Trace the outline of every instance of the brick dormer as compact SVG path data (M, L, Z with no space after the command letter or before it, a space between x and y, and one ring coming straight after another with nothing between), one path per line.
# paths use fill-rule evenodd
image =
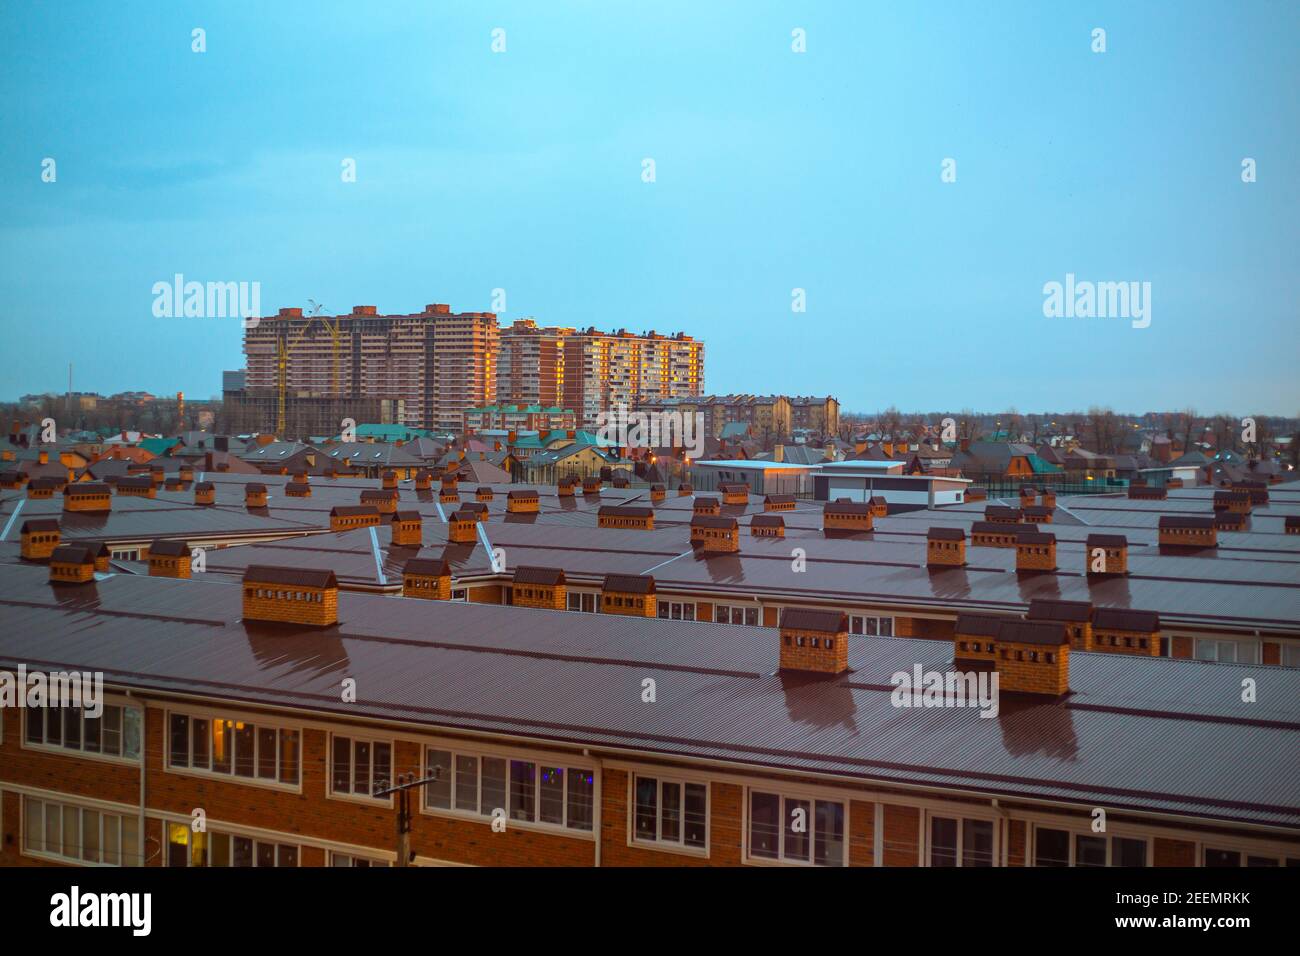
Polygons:
M440 486L443 492L456 492L458 488L459 478L459 471L448 468L441 477L440 482Z
M1042 506L1032 505L1021 509L1023 522L1036 524L1041 523L1052 523L1055 509Z
M677 488L677 496L680 497L689 496L693 495L693 486L688 483L680 483Z
M1093 614L1093 642L1091 650L1147 656L1160 656L1160 619L1158 613L1149 611L1115 608L1097 608Z
M1056 493L1053 489L1042 488L1040 491L1039 502L1040 506L1054 510L1056 506Z
M538 491L534 489L511 490L507 495L507 513L516 514L527 514L538 513L540 509L540 497Z
M690 539L692 547L705 554L720 553L735 553L739 551L738 523L734 517L726 516L694 515L690 525Z
M719 515L721 511L721 504L718 498L710 496L696 497L693 503L693 514L698 515Z
M520 566L515 571L512 582L511 601L515 606L533 608L556 610L565 610L567 599L566 579L563 570L532 566Z
M722 503L728 505L747 505L749 501L749 485L744 483L724 483L719 487L722 494Z
M1089 602L1046 599L1033 599L1030 604L1025 616L1026 620L1058 623L1064 626L1071 645L1075 650L1093 650L1093 605Z
M107 573L109 569L111 554L106 541L83 541L84 546L92 553L95 573Z
M422 518L419 512L414 510L397 511L390 524L392 546L420 547L422 543Z
M248 483L245 487L245 504L247 508L251 508L266 507L268 502L268 491L266 485L261 483Z
M584 496L601 496L602 480L598 477L589 477L582 479L582 492Z
M448 517L448 541L457 544L472 544L477 541L478 531L478 519L473 511L459 510Z
M1293 515L1291 516L1286 516L1284 520L1284 532L1289 535L1300 534L1300 515Z
M992 666L996 664L996 644L1001 625L1010 619L1004 616L974 613L959 613L954 626L954 661L979 663Z
M185 482L177 476L173 476L167 478L164 484L164 490L171 492L179 492L185 490Z
M602 584L600 613L629 616L652 617L656 616L656 588L653 576L643 575L607 574Z
M779 666L782 671L798 671L838 674L848 671L848 616L840 611L793 608L785 608L781 615L779 631Z
M53 584L84 584L94 580L95 566L93 553L89 548L78 545L68 545L64 544L54 549L50 556L50 566L49 581Z
M186 542L182 541L158 539L149 546L148 556L149 576L155 576L177 578L189 578L191 574L191 552Z
M624 506L603 506L598 509L598 528L615 528L637 530L654 530L654 510L648 507L622 505Z
M1055 622L1023 621L1005 621L1000 626L996 644L997 650L995 666L999 676L1000 691L1059 697L1069 692L1069 639L1064 625Z
M764 497L764 512L776 512L793 511L796 506L796 500L794 495L790 494L771 494Z
M42 561L50 558L61 542L61 531L59 523L56 519L29 519L23 523L20 533L20 556L26 560Z
M888 501L882 496L872 496L867 503L873 518L882 518L888 516Z
M161 465L152 465L149 470L149 475L150 479L155 486L162 485L166 479L165 468Z
M1148 486L1144 484L1140 484L1131 483L1128 489L1128 498L1134 500L1165 500L1167 497L1166 486Z
M433 476L432 472L427 469L421 469L416 473L415 480L415 488L419 491L426 491L432 489Z
M63 511L68 512L107 512L112 510L112 490L108 484L99 482L69 484L63 490Z
M215 504L215 486L213 482L206 481L195 483L194 488L194 505L206 506Z
M966 563L966 536L963 529L948 527L930 527L927 534L927 567L963 567Z
M436 600L450 600L452 576L449 563L444 559L421 558L417 557L409 559L403 569L403 597Z
M1016 572L1048 572L1056 570L1056 539L1053 533L1021 530L1016 537Z
M649 497L652 503L657 503L666 499L666 490L664 484L652 484L649 493Z
M779 514L764 514L753 515L750 520L751 536L758 537L775 537L784 538L785 534L784 518Z
M333 570L309 569L254 565L247 568L243 577L243 616L245 620L285 623L321 627L338 624L338 584Z
M156 498L157 487L148 476L126 476L118 479L115 485L116 493L122 496Z
M972 523L970 544L975 547L1015 548L1020 530L1003 523L981 521Z
M56 492L66 483L52 477L38 477L30 480L27 487L27 498L40 500L53 498Z
M1021 508L1035 505L1038 497L1038 489L1031 485L1022 485L1019 490L1019 503Z
M398 489L398 477L396 471L389 469L382 472L381 477L381 489Z
M390 489L365 489L360 492L359 504L375 507L380 514L395 514L397 510L399 501L399 491Z
M1000 505L986 505L984 515L984 521L999 524L1018 524L1023 522L1023 513L1021 509Z
M1179 515L1159 517L1158 538L1159 545L1164 546L1192 548L1210 548L1217 547L1217 531L1212 517Z
M557 497L573 497L575 494L575 490L579 483L577 477L566 477L559 479L557 485Z
M1268 505L1269 499L1268 482L1257 479L1245 479L1231 482L1230 488L1235 491L1246 491L1250 496L1252 505Z
M1091 576L1120 575L1127 575L1128 542L1125 535L1105 534L1091 534L1086 537L1085 552L1085 566L1087 574Z
M0 474L0 487L11 488L9 489L22 488L28 481L28 475L15 469L8 469Z
M182 482L193 482L195 474L193 465L187 463L181 465L179 469L179 477Z
M1226 512L1234 514L1251 514L1253 503L1249 492L1245 490L1220 490L1214 492L1212 505L1214 512Z
M461 505L458 511L470 513L474 515L475 519L478 523L486 522L490 516L490 512L486 504L478 502L469 502Z
M491 503L494 499L494 490L489 486L479 486L475 492L475 501L482 503Z
M835 502L829 502L824 506L823 517L823 533L835 531L864 532L873 530L874 520L870 504L866 502L853 502L842 499Z
M1168 489L1182 489L1184 486L1184 480L1180 477L1171 477L1166 480L1165 487Z
M356 506L337 506L331 509L330 516L330 525L331 531L348 531L363 527L378 526L381 522L380 512L373 506L360 505Z

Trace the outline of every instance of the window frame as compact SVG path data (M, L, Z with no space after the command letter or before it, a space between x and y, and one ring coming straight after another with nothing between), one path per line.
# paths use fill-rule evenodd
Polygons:
M305 730L303 726L264 719L262 715L251 716L236 713L201 709L180 709L166 708L163 713L162 765L166 773L224 781L244 786L257 786L285 792L301 793L303 785L304 750ZM236 773L235 736L236 727L232 727L228 751L229 771L215 770L216 757L212 730L218 722L227 722L233 725L245 725L250 728L254 747L251 777ZM260 731L275 730L277 745L275 778L259 776ZM283 746L281 734L285 732L296 733L296 774L294 783L282 782L280 759ZM187 765L177 765L172 762L172 715L183 716L187 719L186 746ZM208 725L207 744L208 768L194 766L194 720L206 721Z
M743 833L742 842L742 862L753 865L823 867L816 862L816 803L822 802L842 805L842 852L839 866L825 865L829 869L850 866L851 812L852 798L809 789L746 784L744 788L742 816ZM777 856L772 858L752 854L752 800L755 793L777 796L780 801L780 810L778 817L782 822L778 831ZM810 810L808 821L809 856L807 860L786 857L785 842L786 829L785 821L788 817L787 801L807 801Z
M1038 868L1038 830L1043 829L1063 832L1068 835L1068 861L1064 868L1078 868L1078 837L1106 838L1106 861L1102 868L1117 868L1114 863L1115 853L1114 839L1141 840L1146 844L1144 868L1153 867L1155 835L1130 832L1126 829L1117 830L1109 829L1103 833L1094 832L1087 824L1082 826L1038 821L1026 821L1030 831L1027 835L1025 866Z
M372 806L394 806L392 793L385 796L372 796L377 784L375 777L374 745L387 745L389 749L389 787L393 786L394 782L397 754L396 740L363 734L341 733L330 731L327 736L326 799L335 799L361 803ZM350 741L349 754L349 779L352 790L347 792L335 790L334 781L335 757L335 739L345 739ZM356 747L358 743L370 744L372 748L369 763L370 793L356 793Z
M144 865L141 848L142 838L138 828L138 811L84 805L19 791L19 838L20 856L86 867L106 868ZM47 807L51 805L60 807L60 844L62 844L64 815L69 808L78 812L78 835L80 848L84 849L85 815L89 813L97 814L99 821L99 860L87 860L82 856L71 857L44 849L47 831ZM31 803L41 804L41 817L40 826L42 849L33 849L27 842ZM115 863L103 861L106 850L106 818L117 819L117 851L119 862ZM128 819L137 825L134 854L141 859L130 862L120 862L130 854L123 845L123 837Z
M118 707L121 713L118 735L120 752L116 754L103 752L103 714L98 718L86 718L84 707L80 707L79 747L68 747L64 742L50 744L48 730L50 712L59 713L60 723L64 720L63 712L70 707L45 707L39 708L21 707L22 717L19 730L19 740L21 749L45 753L61 754L139 767L145 745L145 708L141 703L124 697L106 696L101 702L101 708ZM125 752L127 717L128 709L137 713L137 751L135 756L127 756ZM85 749L86 737L86 723L87 719L100 721L99 741L101 746L99 751ZM42 711L42 742L28 740L28 732L31 713L36 710Z
M627 816L627 846L636 848L678 853L701 858L709 858L711 847L711 814L713 801L711 781L679 776L671 774L665 775L652 770L646 772L628 771ZM638 778L656 781L656 837L651 841L638 836L636 828L636 783ZM685 843L685 793L687 784L703 787L705 795L704 818L704 844L698 847ZM663 823L663 787L664 783L681 786L682 799L680 805L679 830L680 838L675 841L665 840L661 835Z
M965 826L966 821L992 824L992 839L990 869L1002 866L1002 828L999 824L999 818L996 814L975 812L957 808L947 809L924 808L922 816L923 852L920 856L920 866L927 868L944 869L948 867L935 867L932 861L933 850L933 820L940 819L956 822L955 868L985 869L985 867L967 866L964 860Z

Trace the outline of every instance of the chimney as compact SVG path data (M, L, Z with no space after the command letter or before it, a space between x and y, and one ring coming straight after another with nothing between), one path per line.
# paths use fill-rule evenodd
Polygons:
M654 510L648 507L640 506L603 506L598 509L598 528L614 528L636 530L654 530Z
M1011 618L1003 616L975 613L959 613L954 628L954 663L962 662L980 664L991 668L995 666L997 656L996 643L1001 625Z
M602 584L600 613L644 617L656 617L657 611L655 579L650 575L606 574Z
M507 444L511 446L515 445L517 440L517 432L512 429L507 432Z
M432 472L427 469L421 469L416 473L415 480L415 487L418 491L429 490L432 488L432 483L433 477Z
M63 491L63 512L105 513L112 510L112 490L107 483L97 482L68 484Z
M1159 517L1158 534L1158 542L1161 547L1192 548L1217 548L1217 531L1212 517L1187 516L1166 516Z
M1016 567L1017 573L1051 572L1056 570L1056 540L1054 534L1035 531L1018 531L1016 537Z
M306 481L300 481L294 480L285 484L285 493L287 497L310 498L312 494L311 485Z
M492 488L488 486L481 486L476 489L475 498L477 502L486 503L491 503L494 499L494 493Z
M882 518L888 516L888 501L882 496L877 495L871 497L868 502L871 514L873 518Z
M1156 612L1115 608L1097 608L1094 612L1092 621L1093 643L1089 649L1105 652L1131 654L1142 656L1160 656L1160 618Z
M335 532L350 531L358 528L379 526L381 522L380 514L378 508L372 505L338 506L331 509L330 516L330 529Z
M245 500L246 508L262 508L267 507L268 494L266 485L261 483L248 483L245 487Z
M749 485L742 483L728 483L721 486L723 504L730 505L748 505L749 499Z
M1040 491L1040 504L1042 507L1055 510L1056 505L1056 495L1055 490L1043 488Z
M194 480L194 470L191 464L182 464L179 470L179 479L183 482L190 482Z
M564 570L532 566L520 566L515 571L512 582L511 601L514 606L562 611L567 608L567 588Z
M1038 494L1037 489L1030 485L1021 485L1019 492L1019 502L1021 509L1036 505Z
M1125 535L1102 534L1089 534L1086 539L1085 562L1088 576L1124 575L1128 574L1127 563L1127 555L1128 543Z
M95 567L93 552L85 546L63 544L54 549L50 556L50 566L49 580L51 584L81 584L93 582Z
M48 464L49 458L47 449L42 448L38 452L38 464L43 465Z
M582 490L584 497L599 496L601 495L602 482L601 478L589 476L582 479Z
M690 527L690 537L691 545L704 555L734 553L739 551L738 525L736 519L730 516L697 515L692 516Z
M837 532L868 532L873 530L873 518L870 504L865 502L852 502L841 498L839 501L826 503L823 512L823 534Z
M693 503L693 514L698 515L716 516L720 514L721 510L721 505L717 498L709 496L696 497Z
M557 497L574 497L577 479L573 477L560 478L557 487Z
M1093 622L1094 611L1091 602L1047 599L1032 599L1025 616L1025 620L1056 623L1065 627L1072 649L1088 651L1093 650Z
M311 569L250 565L243 575L243 617L245 621L265 621L322 627L338 624L338 584L333 570Z
M1212 506L1214 511L1219 512L1223 511L1233 514L1250 514L1252 510L1252 500L1249 492L1245 490L1222 490L1214 492Z
M380 514L396 514L399 500L399 494L396 490L374 489L366 489L361 491L359 499L361 505L374 506Z
M414 510L396 512L390 526L391 532L391 542L392 546L413 547L418 548L422 546L422 518L419 512Z
M1034 505L1030 505L1021 509L1022 520L1027 523L1037 524L1042 523L1052 523L1054 516L1054 508Z
M458 544L474 544L477 540L477 527L478 523L476 515L470 511L461 510L454 513L448 518L448 542Z
M22 559L32 561L46 561L60 545L61 533L59 522L54 519L29 519L23 523L20 533L20 553Z
M403 569L403 597L436 600L451 600L451 567L445 559L420 558L416 557L408 560Z
M784 463L784 445L779 443L774 445L773 450L773 461L777 463Z
M966 564L966 537L963 529L947 527L930 527L927 534L927 568L961 567Z
M688 483L682 483L678 485L677 494L680 497L693 495L693 486Z
M59 489L61 484L57 479L49 477L38 477L30 480L27 487L26 498L31 499L49 499L53 498L55 491Z
M787 608L782 612L780 623L779 667L781 671L798 671L840 675L848 670L848 616L841 611Z
M665 486L661 484L652 484L650 490L649 496L652 503L662 502L666 497L666 493Z
M158 539L150 545L148 555L149 575L154 576L189 579L191 575L191 552L185 541L166 540Z
M507 498L507 512L511 514L534 514L539 512L539 493L533 489L521 489L508 492Z
M398 489L398 476L394 470L389 469L383 472L381 478L381 487L384 489Z
M752 537L773 537L784 538L785 534L784 518L778 514L769 514L765 513L752 516L750 524Z
M184 490L185 482L181 480L179 476L174 476L166 479L164 486L164 490L171 492L178 492Z
M209 481L203 481L195 484L193 489L194 493L194 505L211 505L215 504L215 485Z
M1059 697L1069 692L1069 662L1070 646L1065 626L1055 621L1013 621L1001 622L996 641L995 667L998 674L1000 691Z

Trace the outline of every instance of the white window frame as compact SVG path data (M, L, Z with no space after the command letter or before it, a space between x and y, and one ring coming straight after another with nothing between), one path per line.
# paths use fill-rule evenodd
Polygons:
M395 782L397 753L396 740L360 734L329 732L327 741L328 753L326 787L326 798L366 803L364 804L393 806L393 794L381 797L371 796L379 781L375 777L374 745L385 745L389 747L389 779L386 784L391 787ZM350 740L349 753L349 779L351 791L343 792L334 790L334 756L336 739ZM369 764L370 784L368 793L356 793L356 747L357 743L369 743L372 748Z
M1153 866L1154 845L1155 837L1148 834L1120 832L1095 833L1087 826L1034 821L1026 824L1030 830L1027 845L1025 866L1037 867L1037 856L1038 830L1043 829L1057 830L1069 834L1067 868L1077 868L1077 837L1104 837L1106 841L1106 868L1114 867L1114 839L1143 840L1146 845L1146 858L1145 867Z
M600 606L600 596L599 592L581 591L571 589L567 591L566 610L581 613L597 613ZM579 606L573 607L575 597ZM592 606L588 607L581 606L588 603Z
M885 637L896 636L895 625L895 619L893 615L885 615L848 612L850 636L881 636ZM875 634L868 633L866 625L867 620L875 620ZM888 634L882 633L886 622L888 622ZM855 632L854 625L856 621L860 629Z
M711 825L712 791L708 780L694 779L651 772L628 772L628 823L627 846L681 853L707 858L711 845ZM636 782L638 778L656 781L656 833L653 840L639 837L636 828ZM696 847L685 842L686 823L685 819L686 793L685 789L688 784L703 787L705 792L704 821L704 842L702 846ZM679 826L679 838L675 841L662 838L663 789L664 783L681 786L681 796Z
M1194 637L1193 658L1202 661L1241 664L1252 666L1258 665L1261 658L1261 642L1256 639L1240 638ZM1234 644L1234 661L1221 661L1221 651L1224 644ZM1215 657L1202 657L1200 653L1203 644L1214 644ZM1249 648L1251 660L1241 660L1241 652L1243 647Z
M110 867L144 865L140 859L130 860L128 849L123 846L122 837L126 819L138 824L138 816L134 813L106 809L61 801L25 793L19 793L20 809L20 846L22 855L31 858L76 864L81 866L106 868ZM99 860L87 860L79 856L73 857L43 849L37 850L29 846L27 834L30 807L32 802L41 804L41 825L42 847L45 843L47 806L54 805L60 807L60 847L62 843L64 815L70 810L79 811L79 848L84 848L84 836L85 816L87 812L99 814ZM116 818L118 830L118 859L128 858L126 863L103 862L106 818ZM141 834L137 831L134 855L140 857Z
M698 621L698 610L697 603L693 601L687 601L663 600L656 600L656 616L662 619ZM670 613L665 617L658 614L660 604L668 604ZM685 618L685 610L688 605L691 609L691 618ZM677 616L672 616L674 608L678 612Z
M763 620L762 606L757 604L726 604L720 603L714 605L713 619L711 623L725 624L736 626L762 626ZM743 622L739 625L730 619L735 611L740 611L743 618L747 613L754 612L755 620L753 624L747 624ZM727 611L728 621L721 621L717 620L718 612L723 609Z
M246 869L234 865L234 839L249 839L252 844L252 864L250 868L259 868L257 846L269 844L276 848L276 863L274 867L260 867L264 868L296 868L302 866L302 846L293 842L274 839L266 839L219 829L204 831L208 841L208 861L200 866L193 863L193 855L189 836L192 832L189 824L164 820L162 824L166 838L161 855L163 867L171 867L170 855L172 844L172 827L178 828L187 834L185 845L187 850L185 868L216 868L212 861L212 840L218 837L228 839L230 843L229 863L227 868ZM281 867L279 863L279 851L281 847L289 847L295 850L295 863L293 867Z
M816 805L818 801L841 804L843 808L843 826L841 866L848 867L850 858L851 814L851 799L844 796L834 796L818 791L763 785L747 785L744 790L742 819L744 862L752 864L816 867L820 866L816 861ZM752 825L752 797L755 792L777 796L780 800L780 804L777 858L754 856L751 851ZM788 800L807 801L809 805L808 826L809 856L807 860L787 858L785 854L785 821L788 815L786 807Z
M932 822L935 818L954 821L957 825L957 835L955 868L965 868L964 853L965 821L971 821L991 824L993 836L990 866L994 868L1001 866L1002 855L1001 834L1002 828L996 815L956 809L924 809L923 816L921 866L929 868L933 866L931 859L933 851ZM968 867L974 869L982 869L985 867Z
M125 751L127 716L128 709L136 712L138 733L136 756L127 756L125 752L116 754L104 753L102 723L100 734L100 751L89 751L84 748L86 738L85 729L85 708L80 706L81 714L80 746L76 748L70 747L63 743L50 743L48 730L51 711L55 709L48 707L40 708L43 712L42 719L43 741L39 743L28 740L28 724L31 708L24 707L21 730L19 737L21 748L27 750L68 755L120 764L139 766L145 743L144 708L137 702L130 702L125 698L112 697L101 701L102 707L113 706L121 708L121 726L119 730L122 750ZM61 722L66 706L57 708ZM102 713L100 718L89 718L103 720Z
M236 783L245 786L258 786L287 792L302 793L304 732L303 727L266 720L260 715L254 717L209 711L181 709L168 709L164 712L162 761L165 772L188 776L196 776ZM253 757L253 776L244 776L236 773L234 730L239 728L232 728L230 743L230 772L214 770L213 729L218 720L237 725L250 725L253 729L254 752ZM281 782L280 751L281 731L297 732L297 770L295 783ZM260 766L259 755L261 744L259 730L276 730L277 749L276 758L276 774L273 779L256 775ZM173 714L187 717L187 766L177 766L172 763L171 735ZM195 719L208 721L208 768L194 766L194 723Z

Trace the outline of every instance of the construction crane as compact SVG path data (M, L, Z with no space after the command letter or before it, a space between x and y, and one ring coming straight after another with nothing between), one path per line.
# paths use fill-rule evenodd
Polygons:
M312 328L312 322L319 320L331 336L332 350L332 393L337 397L340 390L340 355L341 321L337 316L332 323L320 313L327 311L325 306L308 298L311 309L306 315L306 323L298 334L290 342L286 332L282 332L277 338L277 396L278 400L276 432L278 438L283 438L286 428L287 367L289 352L299 344Z

